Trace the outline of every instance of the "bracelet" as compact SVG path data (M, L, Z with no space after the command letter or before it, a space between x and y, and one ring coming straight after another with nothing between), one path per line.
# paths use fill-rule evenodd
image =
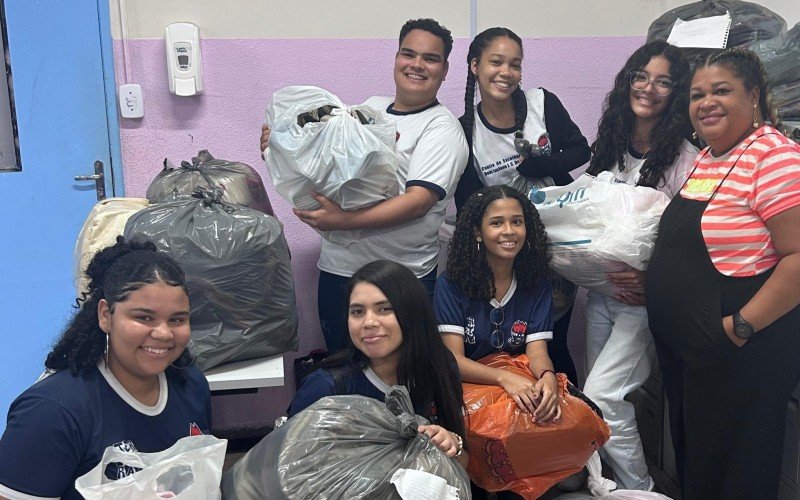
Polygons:
M548 369L544 369L540 374L539 379L542 379L545 374L549 372L550 373L552 373L555 377L556 375L556 373L552 370Z
M456 436L457 442L457 451L455 455L455 457L460 457L462 454L464 450L463 445L463 440L461 436L455 433L452 433Z

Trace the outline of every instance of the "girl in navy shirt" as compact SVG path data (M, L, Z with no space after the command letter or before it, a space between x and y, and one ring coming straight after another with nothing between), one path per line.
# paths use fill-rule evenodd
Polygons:
M552 336L552 290L547 275L546 235L538 214L528 199L515 189L501 185L483 189L472 195L462 209L450 247L446 273L438 279L435 291L434 306L443 340L456 357L463 382L500 386L512 397L521 410L530 412L537 422L546 422L559 417L560 411L557 395L558 383L547 350L547 342ZM534 381L512 373L481 364L477 360L489 354L501 351L514 355L527 353L532 373L539 379Z
M45 361L49 375L24 392L11 404L5 432L0 440L0 498L17 499L46 498L81 499L74 487L75 480L95 467L101 460L106 447L113 446L126 451L154 452L166 450L182 437L211 432L210 389L202 373L191 365L192 359L186 347L190 337L189 302L184 273L171 257L158 251L153 243L127 243L120 237L116 244L99 252L88 265L89 291L79 300L80 308ZM137 471L118 463L111 463L103 471L108 480L120 479Z
M437 333L435 317L425 288L409 269L393 261L379 260L363 266L349 281L347 318L349 335L343 340L345 347L324 361L321 368L307 377L290 405L289 416L293 416L324 396L357 394L383 401L385 394L391 385L405 385L408 389L416 412L434 424L420 427L419 431L429 436L432 443L450 457L458 457L462 464L466 464L466 456L463 452L464 424L462 419L463 393L455 361Z

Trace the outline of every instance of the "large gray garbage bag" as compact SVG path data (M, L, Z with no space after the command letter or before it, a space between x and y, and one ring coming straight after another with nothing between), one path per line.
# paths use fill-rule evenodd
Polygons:
M222 202L220 189L199 190L195 198L154 205L137 213L128 220L123 236L133 239L148 238L160 249L169 252L182 266L186 274L191 306L191 328L197 367L204 370L229 361L252 359L297 350L298 344L295 294L288 249L280 222L274 218L252 209Z
M658 40L667 40L675 22L679 18L685 21L723 15L728 11L731 16L731 24L727 43L727 47L750 45L760 41L785 36L787 28L786 21L776 13L758 4L739 0L703 0L681 6L666 12L651 24L648 31L647 42ZM710 49L685 48L681 50L690 62L699 55L706 53Z
M147 190L146 197L152 203L159 203L176 200L180 198L189 198L197 187L209 188L220 187L223 193L223 201L233 204L245 206L273 216L274 212L271 205L261 177L251 166L242 163L214 158L207 150L202 150L189 162L184 160L179 168L175 168L165 158L163 170L154 178Z
M424 418L414 415L407 389L395 385L386 396L386 403L362 396L334 396L321 399L266 436L223 476L222 487L223 498L233 500L275 500L396 499L401 498L389 480L398 469L422 470L445 479L449 485L458 489L460 500L471 499L469 481L466 472L455 460L447 457L424 436L417 433L417 425L428 423Z
M759 57L764 64L770 83L774 86L800 82L800 23L797 23L792 29L787 32L786 36L773 39L754 44L750 47Z

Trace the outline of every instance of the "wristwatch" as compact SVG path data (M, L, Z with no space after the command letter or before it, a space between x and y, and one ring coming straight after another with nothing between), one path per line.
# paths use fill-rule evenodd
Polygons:
M732 316L733 322L733 331L735 336L741 339L749 339L753 336L755 332L753 326L742 317L740 311L736 311Z

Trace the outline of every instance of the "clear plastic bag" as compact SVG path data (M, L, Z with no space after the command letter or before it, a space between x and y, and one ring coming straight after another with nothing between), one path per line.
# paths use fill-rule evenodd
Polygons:
M180 168L174 168L168 160L164 159L164 167L151 183L147 190L146 197L152 204L189 198L197 187L210 188L219 187L223 193L223 201L258 210L268 215L275 216L260 175L250 166L242 163L214 158L207 150L202 150L189 161L182 161Z
M227 362L251 359L297 350L299 343L297 332L298 320L295 299L295 293L288 248L281 223L275 218L249 208L222 202L220 189L206 190L201 189L196 194L197 198L154 205L137 213L129 219L125 229L125 238L152 240L158 248L169 253L180 263L186 274L191 308L190 318L196 365L202 370Z
M647 42L658 40L667 40L675 22L678 18L686 21L722 15L729 11L732 21L727 42L727 47L750 45L756 42L786 35L787 24L783 18L774 12L758 4L739 0L702 0L684 5L668 11L654 21L650 26L648 31ZM707 49L683 48L682 51L691 63L695 57L709 51Z
M611 172L604 172L596 177L584 174L567 186L548 187L538 191L531 190L530 197L539 213L548 235L551 257L550 266L558 274L576 284L612 297L615 291L605 274L630 268L645 270L653 250L661 215L669 202L668 195L654 189L616 182Z
M151 453L144 453L132 451L123 451L113 446L107 447L101 460L95 468L76 480L75 488L87 500L155 500L163 498L171 498L192 500L201 499L211 500L220 498L220 483L227 444L227 440L219 439L209 435L187 436L179 440L171 447L161 452ZM104 472L107 466L113 463L121 463L128 467L140 470L124 478L112 481L106 478Z
M371 398L353 395L325 397L293 417L265 437L223 476L222 489L224 498L232 500L269 500L400 499L399 495L390 481L397 469L422 470L445 479L449 485L459 489L459 498L466 500L471 498L469 482L466 472L455 460L447 457L423 435L418 434L417 426L428 423L424 418L414 415L408 393L404 387L394 386L386 396L386 404Z
M319 204L311 196L312 191L329 198L345 210L353 210L369 206L397 195L400 184L396 176L397 160L394 150L396 131L394 123L384 111L375 110L366 106L347 106L334 95L318 87L306 86L291 86L276 91L267 110L267 118L271 131L266 157L267 168L275 188L288 202L298 209L309 210L319 208ZM331 231L321 233L324 237L341 244L358 240L358 232ZM306 122L298 118L321 109L330 110L329 118L324 121ZM361 123L360 118L367 120L367 124Z

